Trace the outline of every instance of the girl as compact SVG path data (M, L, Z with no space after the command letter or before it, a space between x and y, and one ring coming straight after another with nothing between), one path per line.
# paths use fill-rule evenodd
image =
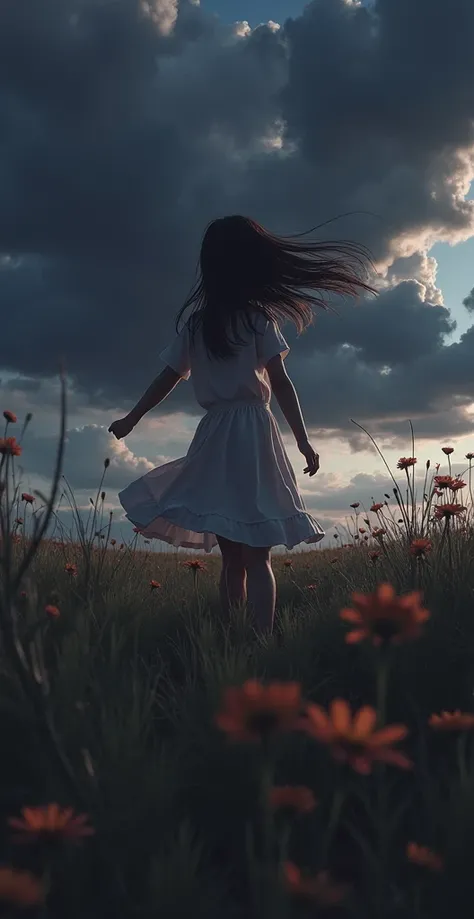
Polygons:
M114 422L108 430L119 439L127 436L147 411L160 404L182 379L192 378L195 397L206 412L200 422L186 456L160 466L131 484L118 495L128 518L146 538L158 538L176 546L209 551L218 543L222 554L220 593L223 610L227 613L232 605L248 600L258 631L272 631L276 596L275 581L271 565L271 547L281 544L290 549L300 543L316 543L326 535L314 517L307 512L275 418L269 407L272 391L307 463L303 471L311 477L319 470L319 456L309 442L297 395L283 363L290 349L280 331L277 320L292 320L300 334L312 321L311 303L328 308L322 298L310 290L355 296L359 292L377 293L363 278L371 261L365 250L352 243L309 243L271 234L255 221L242 216L230 216L212 221L204 234L200 256L200 276L178 315L176 325L177 338L159 355L166 366L128 416ZM179 332L179 320L188 306L195 307Z

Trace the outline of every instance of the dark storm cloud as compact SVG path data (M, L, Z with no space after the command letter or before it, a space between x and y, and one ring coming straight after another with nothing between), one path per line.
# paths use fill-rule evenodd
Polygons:
M471 0L379 0L368 9L348 0L315 0L279 30L270 25L253 30L225 26L194 3L157 0L144 6L134 0L44 0L35 7L23 0L4 0L0 16L0 112L4 140L0 152L0 224L2 328L0 366L29 378L54 374L62 355L85 400L111 407L135 400L160 366L157 355L174 331L174 316L192 282L202 228L210 218L228 212L248 212L280 232L298 232L345 211L371 212L333 224L321 234L353 236L369 245L391 284L376 301L338 307L339 315L322 315L297 343L289 356L288 367L298 385L309 423L319 428L350 429L349 416L373 420L388 434L408 416L449 424L445 401L452 402L453 432L467 429L466 405L474 398L474 334L468 331L457 345L447 340L453 325L436 289L434 263L424 254L431 241L465 239L474 227L473 204L464 200L473 160L474 11ZM195 409L190 385L181 384L161 410Z

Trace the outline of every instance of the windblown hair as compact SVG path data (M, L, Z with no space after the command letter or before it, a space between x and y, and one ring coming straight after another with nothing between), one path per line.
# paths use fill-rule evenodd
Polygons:
M368 282L369 269L374 267L369 251L358 244L343 241L315 242L300 241L299 237L305 236L313 230L294 236L285 237L274 235L252 219L235 215L214 220L207 227L203 238L197 272L197 281L177 316L176 329L183 314L189 306L194 305L189 321L191 340L198 328L202 326L202 336L209 357L223 360L236 354L236 345L245 343L237 333L238 318L242 318L245 329L258 332L251 320L258 312L273 321L291 320L300 333L313 322L312 305L328 310L324 292L355 297L362 293L378 293ZM228 335L231 327L233 338Z

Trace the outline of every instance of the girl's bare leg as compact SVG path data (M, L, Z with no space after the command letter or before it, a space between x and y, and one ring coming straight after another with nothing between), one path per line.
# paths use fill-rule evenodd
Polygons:
M242 550L243 561L247 572L247 583L248 605L254 617L257 630L261 633L272 633L273 627L276 599L276 584L271 562L271 547L252 547L243 545Z
M233 605L245 604L247 599L246 583L247 575L242 556L242 544L230 541L221 536L217 536L218 543L222 554L222 566L219 591L222 611L224 616L228 617L230 610Z

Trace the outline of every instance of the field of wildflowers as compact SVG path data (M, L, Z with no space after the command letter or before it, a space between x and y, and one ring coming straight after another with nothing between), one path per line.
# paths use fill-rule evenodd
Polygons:
M25 431L10 410L4 410L5 430L0 440L0 722L3 754L0 761L0 913L6 916L69 917L164 917L168 919L288 919L313 916L422 917L471 916L474 902L474 528L470 453L464 476L451 476L451 447L440 448L440 466L426 462L423 494L415 489L416 449L397 464L407 486L400 487L387 469L387 492L366 509L354 498L346 531L335 535L334 549L274 558L279 598L275 633L267 639L256 637L244 610L236 610L228 623L221 620L218 603L219 559L152 553L137 532L130 545L115 543L103 515L108 459L86 526L77 512L74 534L47 538L60 488L65 419L63 394L62 427L53 490L49 497L22 492L16 469Z

